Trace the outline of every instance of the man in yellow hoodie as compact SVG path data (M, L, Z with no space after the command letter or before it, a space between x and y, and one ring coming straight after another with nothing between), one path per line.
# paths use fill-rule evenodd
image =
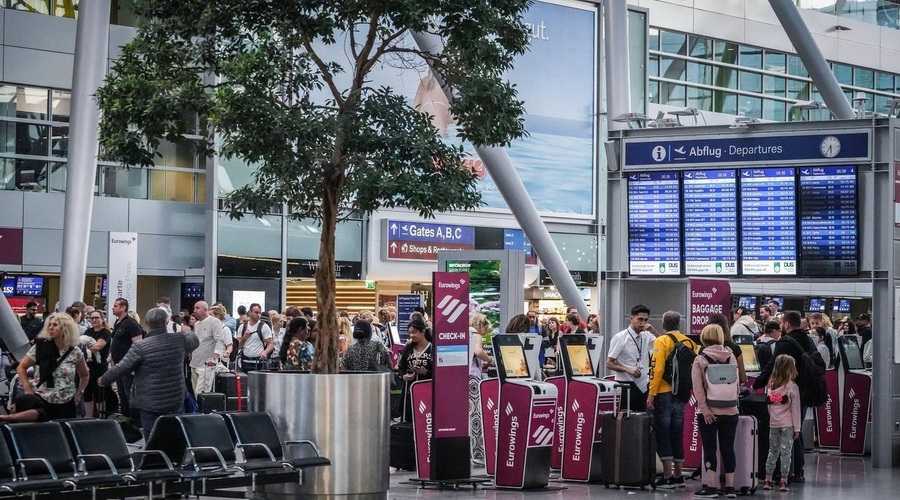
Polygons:
M698 349L696 344L679 331L682 316L677 311L667 311L663 316L662 322L664 334L660 334L655 341L651 365L651 375L648 392L647 410L653 413L657 432L657 452L663 465L663 477L657 481L656 488L669 489L685 487L682 467L684 460L683 436L685 397L673 395L671 384L664 379L667 359L676 347L676 343L682 343L696 353ZM691 376L688 372L684 376Z

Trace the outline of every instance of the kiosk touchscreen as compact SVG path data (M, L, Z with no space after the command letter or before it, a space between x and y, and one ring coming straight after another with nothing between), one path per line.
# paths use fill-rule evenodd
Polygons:
M500 381L499 402L497 416L496 445L493 456L487 455L486 460L494 460L495 485L503 488L531 488L544 487L549 483L551 445L554 433L557 393L556 386L533 380L529 372L524 345L518 335L494 335L492 340Z
M857 335L850 334L838 337L838 343L841 359L841 364L846 372L853 370L858 371L862 371L866 369L863 360L862 353Z
M745 370L746 373L757 373L762 371L762 368L756 355L755 347L753 343L744 343L738 342L738 346L740 347Z
M600 480L600 445L602 438L602 414L606 412L615 412L617 404L617 392L615 382L606 381L596 377L591 355L591 340L586 335L570 334L559 337L559 345L564 371L567 381L566 399L563 408L565 415L563 420L561 470L561 478L565 480L589 482L596 482Z

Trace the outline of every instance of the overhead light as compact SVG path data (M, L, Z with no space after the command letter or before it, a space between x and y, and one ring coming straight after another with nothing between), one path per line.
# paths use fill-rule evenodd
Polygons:
M735 118L735 121L728 127L731 129L747 129L749 124L755 124L761 122L756 118L743 116L739 116Z
M670 111L668 113L675 116L677 121L677 126L683 126L680 119L681 116L694 116L694 125L698 125L697 116L703 117L704 125L708 124L706 123L705 116L695 107L688 107L682 110Z
M680 120L674 120L670 118L664 118L656 121L658 128L667 128L684 127L684 124L681 123Z
M812 100L808 101L798 101L790 106L791 109L804 110L811 110L828 109L826 104L820 101L816 100Z
M888 115L894 117L900 118L900 99L890 99L885 102L885 107L889 109Z
M842 25L836 25L832 27L827 31L848 31L852 30L852 28Z
M624 113L612 118L612 121L620 123L628 123L629 128L645 128L649 126L651 121L655 125L656 122L643 113L630 112L628 113Z

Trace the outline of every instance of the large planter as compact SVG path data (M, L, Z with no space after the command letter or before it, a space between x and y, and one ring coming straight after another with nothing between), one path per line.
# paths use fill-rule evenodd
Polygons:
M254 411L265 411L270 413L283 440L309 439L316 443L323 455L331 459L333 463L330 467L310 469L304 472L302 484L265 485L257 487L257 492L269 498L338 498L358 500L386 498L390 483L389 471L390 375L386 373L368 373L358 372L324 375L294 372L250 372L249 377L250 408Z

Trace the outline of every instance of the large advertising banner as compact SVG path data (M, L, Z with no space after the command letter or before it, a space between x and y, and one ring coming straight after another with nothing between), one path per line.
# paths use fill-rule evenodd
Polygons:
M108 285L107 318L113 318L112 307L116 299L125 298L133 309L137 304L137 278L138 272L137 257L138 237L137 233L129 232L109 232L108 261Z
M491 323L491 335L496 334L507 325L501 325L500 295L501 291L501 260L448 260L446 264L446 271L458 272L468 274L470 291L467 301L470 305L470 315L484 314Z
M825 404L815 408L816 424L819 446L825 448L839 448L841 440L841 422L839 398L838 370L827 370L825 374L826 386L828 398Z
M731 306L732 302L730 286L728 280L712 279L697 279L691 278L689 282L690 294L690 334L699 335L702 330L708 323L710 315L714 313L721 313L727 317L731 316Z
M457 272L434 272L433 277L434 370L433 385L434 430L433 439L434 460L431 470L431 479L457 479L470 477L469 421L468 414L468 373L471 360L468 337L469 325L469 274Z
M508 149L510 158L538 210L547 213L561 213L588 216L594 214L594 126L597 109L596 49L598 45L597 28L597 9L594 5L558 0L553 3L536 1L523 16L532 37L528 50L516 58L514 66L505 76L517 88L518 98L524 102L526 137L513 141ZM404 98L409 106L431 115L432 122L447 142L462 146L470 155L467 162L479 178L478 183L486 208L509 209L472 146L459 138L456 118L449 113L447 99L424 61L407 53L386 56L371 72L369 88L387 87ZM345 70L334 74L337 87L346 88L353 74L348 35L336 34L336 43L324 46L315 44L319 56L327 63L339 65ZM251 182L253 169L238 160L223 160L218 164L221 175L216 176L219 192L227 193ZM417 49L411 34L395 41L399 48ZM332 97L327 89L311 94L314 100L324 102ZM547 172L553 172L558 182L548 182Z

